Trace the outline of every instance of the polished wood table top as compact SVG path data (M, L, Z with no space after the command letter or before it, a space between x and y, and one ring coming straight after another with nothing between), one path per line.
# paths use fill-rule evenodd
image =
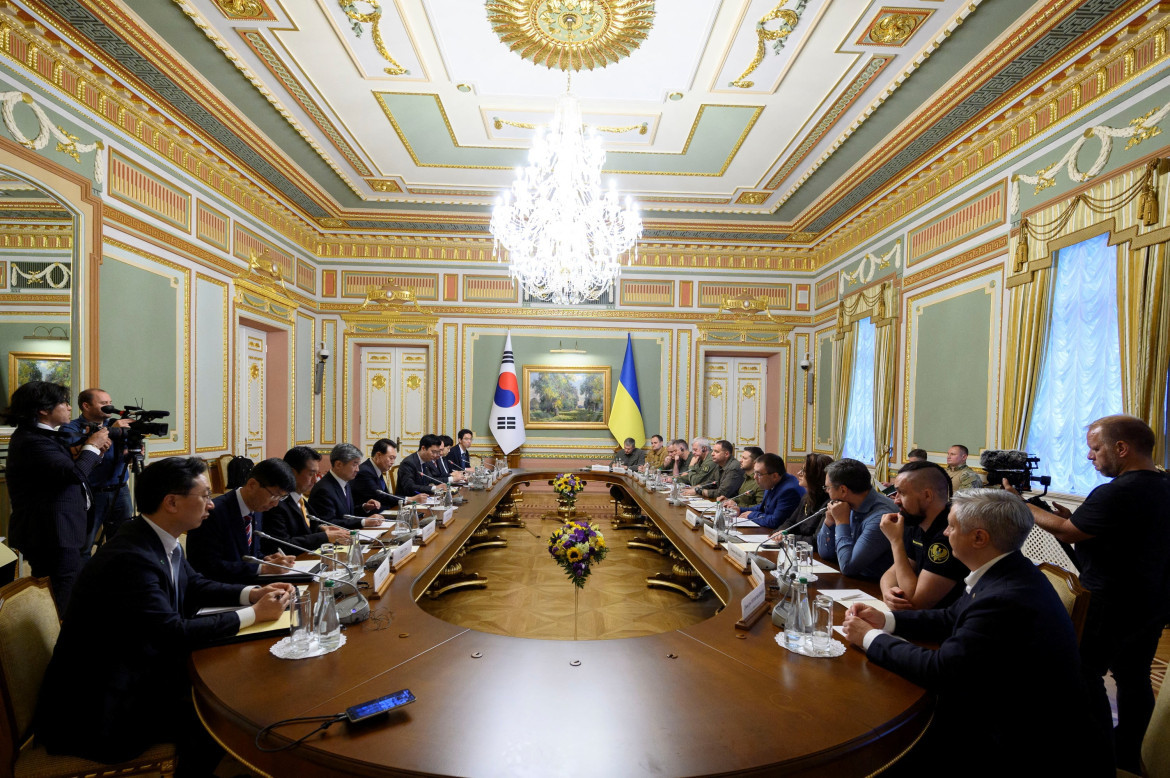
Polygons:
M519 482L548 480L554 471L514 470L488 491L470 491L453 524L436 535L397 576L381 599L371 600L372 619L346 628L347 644L330 655L299 661L280 660L269 654L272 638L203 649L193 653L190 666L197 709L208 728L241 762L269 775L664 776L727 774L868 775L888 764L917 739L929 720L933 702L923 689L869 663L859 650L834 659L808 658L790 653L775 643L777 630L766 613L750 630L736 630L740 600L751 588L749 580L682 522L684 512L622 474L587 473L588 481L622 484L728 606L711 619L676 631L636 638L590 641L533 640L482 633L436 619L417 607L416 601L495 506ZM360 728L341 723L286 752L264 754L252 743L259 728L287 718L337 714L348 706L409 687L418 701ZM312 726L296 725L265 741L270 746L307 734ZM828 574L816 585L828 587L874 587ZM624 539L599 520L611 545Z

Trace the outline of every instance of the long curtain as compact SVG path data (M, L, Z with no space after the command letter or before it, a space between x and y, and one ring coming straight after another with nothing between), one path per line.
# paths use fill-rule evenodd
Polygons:
M849 404L844 445L839 456L855 459L868 464L873 464L874 438L874 408L875 388L873 384L874 374L874 352L875 328L871 319L867 317L857 321L854 325L855 340L851 380L849 388Z
M874 343L873 385L874 391L873 413L875 480L880 483L889 480L890 448L892 444L895 397L897 328L894 321L889 321L876 327Z
M1117 306L1118 296L1114 263L1115 250L1107 245L1109 235L1103 234L1060 250L1055 273L1048 341L1027 436L1027 452L1040 457L1042 471L1052 476L1052 488L1059 492L1086 494L1106 480L1085 457L1085 429L1095 419L1120 412L1123 406Z
M1124 412L1144 419L1155 432L1155 461L1165 456L1165 406L1167 390L1167 375L1170 370L1170 270L1167 255L1170 248L1164 243L1131 251L1128 243L1122 243L1117 249L1117 301L1121 364L1122 397Z
M835 344L835 396L837 400L833 422L833 436L834 458L840 458L844 447L847 433L850 398L850 388L852 380L852 367L854 358L856 323L839 330Z
M1000 444L1005 449L1024 449L1046 344L1051 298L1051 268L1037 268L1029 271L1030 278L1009 288L1008 339L1005 348L1004 405L1000 420Z

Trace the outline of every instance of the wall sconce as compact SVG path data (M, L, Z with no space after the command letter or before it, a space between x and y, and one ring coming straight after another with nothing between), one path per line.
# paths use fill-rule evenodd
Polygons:
M558 347L554 349L550 349L550 353L559 354L584 354L588 351L579 348L576 340L574 341L573 348L569 349L563 347L563 342L559 340L558 343Z
M314 395L321 395L323 392L323 385L325 365L330 356L330 352L323 340L317 350L317 360L314 371Z

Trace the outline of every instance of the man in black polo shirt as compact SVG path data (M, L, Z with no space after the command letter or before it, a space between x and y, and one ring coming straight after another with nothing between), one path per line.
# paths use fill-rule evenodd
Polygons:
M1113 731L1117 766L1138 773L1141 744L1155 704L1150 678L1151 664L1163 629L1170 619L1170 476L1156 469L1152 456L1156 438L1147 423L1133 416L1115 415L1092 421L1087 432L1088 458L1101 474L1114 480L1095 488L1075 512L1053 502L1055 514L1030 505L1037 524L1065 543L1074 543L1082 584L1092 593L1080 646L1082 669L1102 727L1112 726L1112 715L1102 677L1111 670L1117 687L1117 726Z
M893 564L881 578L882 599L893 610L945 608L962 594L961 583L970 570L952 554L949 541L944 532L948 521L950 493L950 479L939 465L924 461L910 461L901 468L895 481L894 500L901 512L885 514L881 520L881 530L890 543L893 555Z

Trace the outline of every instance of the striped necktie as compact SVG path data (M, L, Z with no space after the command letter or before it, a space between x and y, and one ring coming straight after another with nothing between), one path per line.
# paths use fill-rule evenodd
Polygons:
M253 533L253 514L249 513L243 517L245 525L245 536L246 546L249 553L252 551Z

